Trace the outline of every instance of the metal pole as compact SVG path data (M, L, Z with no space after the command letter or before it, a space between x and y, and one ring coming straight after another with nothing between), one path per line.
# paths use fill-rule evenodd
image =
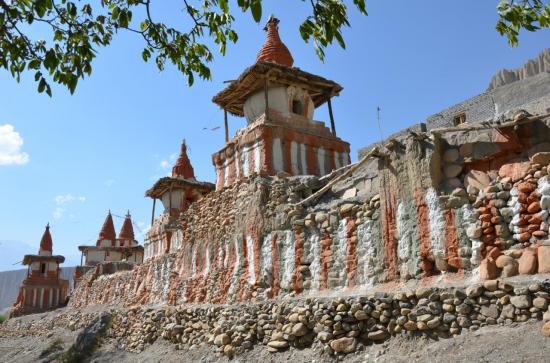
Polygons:
M224 109L224 117L225 135L225 142L227 143L229 140L228 121L227 110Z
M336 136L336 132L334 119L331 102L331 98L328 98L328 102L327 100L328 106L329 114L331 125L332 134L335 136Z

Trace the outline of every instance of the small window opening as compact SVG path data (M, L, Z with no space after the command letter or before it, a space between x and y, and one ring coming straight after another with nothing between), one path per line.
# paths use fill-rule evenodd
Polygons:
M293 100L292 103L292 112L296 114L303 115L303 105L301 101L297 100Z
M41 272L43 275L46 271L46 265L47 264L43 263L41 265Z
M454 116L453 121L454 125L457 126L466 123L466 114L463 112L460 113Z

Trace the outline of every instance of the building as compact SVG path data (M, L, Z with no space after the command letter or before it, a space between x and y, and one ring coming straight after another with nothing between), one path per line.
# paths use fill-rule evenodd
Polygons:
M338 95L343 89L339 84L293 67L293 58L287 47L282 42L278 33L278 19L271 17L266 26L267 38L256 59L256 63L244 71L241 75L213 98L213 102L220 106L225 113L226 145L212 156L216 172L216 189L220 189L240 179L254 174L265 175L275 175L282 172L292 175L317 175L321 176L350 163L349 144L337 137L331 105L331 98ZM227 123L227 113L246 118L247 126L239 131L236 136L229 141ZM314 110L325 103L328 105L331 122L331 129L326 128L323 122L314 121Z
M170 252L172 248L172 235L174 231L181 228L178 221L181 212L185 212L191 204L199 200L205 195L213 191L215 187L212 183L197 181L194 174L194 170L187 154L187 147L184 139L181 146L180 154L175 164L172 169L171 177L164 177L159 179L150 189L146 191L145 196L153 199L153 205L151 223L151 228L147 234L144 242L145 254L145 259L155 256ZM164 209L162 214L156 219L154 219L157 199L161 201Z
M143 246L139 245L135 237L132 224L131 216L129 212L126 215L117 239L111 212L109 211L101 229L95 246L80 246L78 247L81 252L81 266L77 267L75 274L75 285L79 282L82 276L89 270L95 267L102 270L105 263L120 262L127 263L130 267L136 264L142 263L144 255L143 250ZM104 271L98 271L100 274Z
M67 298L69 291L69 281L60 279L60 274L61 270L59 266L66 259L60 255L53 255L53 243L48 224L42 237L39 251L37 255L25 255L22 264L28 266L28 273L20 288L19 294L10 314L10 317L14 317L34 313L42 312L57 308L66 305Z

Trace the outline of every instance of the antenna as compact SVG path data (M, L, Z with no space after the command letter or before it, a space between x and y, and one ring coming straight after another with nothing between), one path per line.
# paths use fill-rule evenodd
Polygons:
M378 105L377 107L377 120L380 136L380 145L383 146L383 135L380 120L380 113L381 109Z

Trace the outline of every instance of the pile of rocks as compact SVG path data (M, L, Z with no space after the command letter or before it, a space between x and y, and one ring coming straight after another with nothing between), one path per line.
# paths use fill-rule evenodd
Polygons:
M182 306L151 309L139 307L113 313L113 322L107 336L117 340L120 347L132 351L139 352L160 337L173 342L177 349L191 349L199 345L214 345L219 353L231 357L257 345L264 345L268 351L275 353L293 347L298 348L311 347L326 354L348 354L361 350L367 345L380 342L398 334L423 335L433 338L447 338L458 335L465 330L475 330L486 325L542 320L550 320L548 305L550 301L550 281L513 285L503 280L491 280L464 288L422 288L394 293L377 293L371 297L322 298L280 301L269 301L245 305L203 306Z
M47 313L39 314L40 319L9 319L1 326L2 335L11 336L42 336L49 337L53 336L55 328L65 328L74 331L81 329L89 325L97 317L98 313L90 312L83 312L76 310L67 310L57 310Z

